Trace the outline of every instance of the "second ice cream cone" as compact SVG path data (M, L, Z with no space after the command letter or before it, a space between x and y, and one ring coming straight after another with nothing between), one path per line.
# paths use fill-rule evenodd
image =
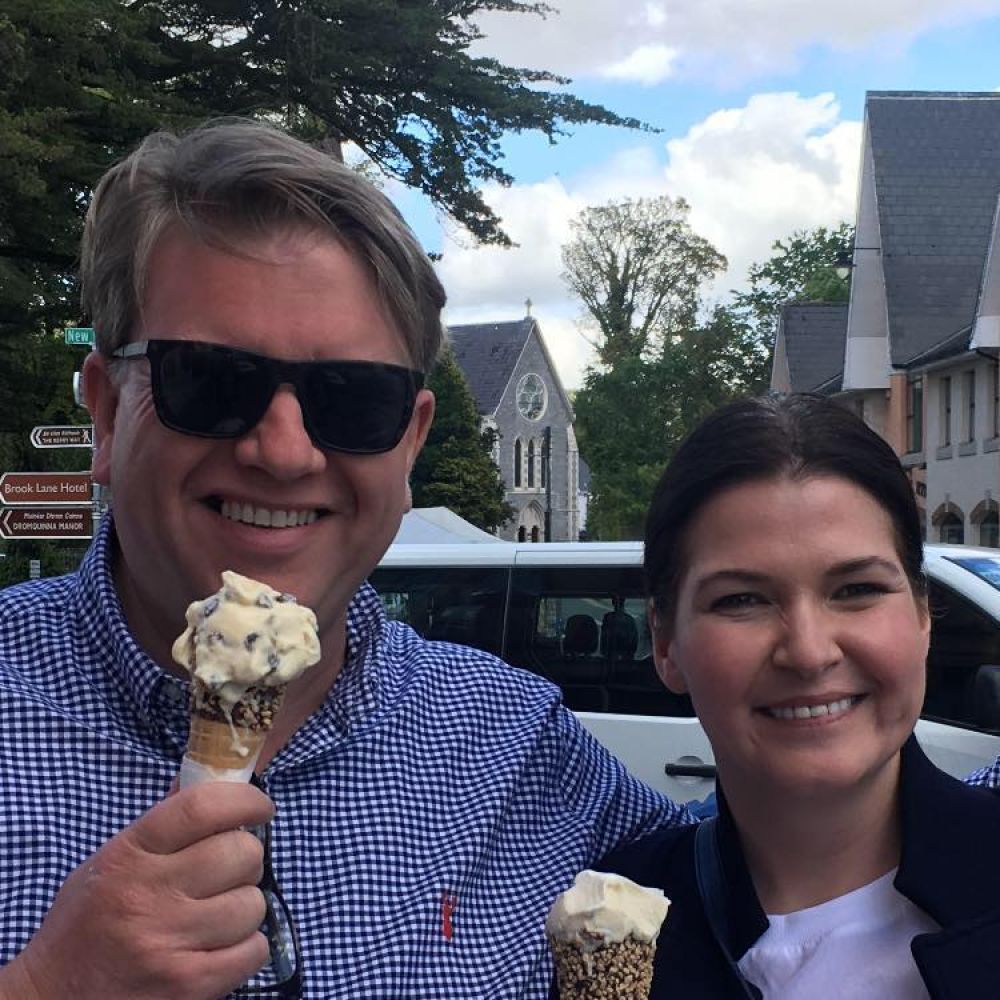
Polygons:
M558 896L546 919L546 928L555 961L560 1000L647 1000L652 980L657 937L669 907L669 901L660 890L641 886L619 875L586 870L578 874L572 887Z
M560 1000L647 1000L652 980L655 945L629 936L623 940L604 944L591 951L585 951L570 942L553 942L552 947L555 961Z

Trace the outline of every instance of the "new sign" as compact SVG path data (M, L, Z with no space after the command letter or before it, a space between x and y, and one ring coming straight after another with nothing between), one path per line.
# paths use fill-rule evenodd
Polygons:
M30 437L31 444L37 449L72 447L93 447L93 429L91 425L49 425L35 427L32 431Z
M89 473L41 472L8 472L0 475L0 503L11 506L49 504L90 504L92 500L92 485Z
M34 507L17 509L4 509L0 514L0 537L10 540L33 538L50 539L88 539L92 537L92 516L89 510L77 508Z
M89 327L69 327L64 329L64 339L66 344L88 346L93 346L95 338L94 328Z

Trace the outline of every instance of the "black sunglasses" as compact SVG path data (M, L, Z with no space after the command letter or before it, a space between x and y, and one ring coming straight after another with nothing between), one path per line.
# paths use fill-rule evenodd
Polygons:
M279 385L292 384L301 407L305 428L316 445L327 450L356 454L380 454L398 446L412 417L416 396L424 382L424 374L391 364L355 360L284 361L230 347L196 341L155 339L130 343L112 352L111 357L129 360L146 356L150 364L153 401L157 416L166 427L185 434L213 438L238 438L249 432L265 415Z
M272 998L276 1000L302 1000L302 957L296 924L282 894L273 870L271 850L271 824L253 829L264 845L263 876L258 885L264 896L266 907L265 919L262 929L268 939L270 962L255 975L253 984L244 985L233 992L231 996L239 998ZM261 787L259 781L251 780L257 787Z

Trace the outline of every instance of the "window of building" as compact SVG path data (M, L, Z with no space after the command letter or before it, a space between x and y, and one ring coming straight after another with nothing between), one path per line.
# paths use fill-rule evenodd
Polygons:
M964 373L966 413L965 442L974 441L976 426L975 411L976 375L974 369Z
M979 528L979 545L1000 548L1000 517L995 510L985 515L980 523Z
M489 416L484 416L481 421L481 433L488 436L491 459L499 469L501 460L500 445L500 434L495 420Z
M531 543L536 543L540 542L539 529L537 525L533 525L531 529Z
M945 376L940 379L940 413L941 417L940 440L940 446L951 445L951 398L952 382L951 377Z
M522 542L526 541L526 530L524 525L518 526L517 534L517 538L518 542Z
M535 485L535 471L536 449L535 442L532 438L528 443L527 450L527 487L532 489Z
M519 438L514 441L513 479L515 488L520 488L522 484L522 444Z
M923 447L922 433L923 429L923 380L921 376L911 380L908 385L907 400L907 450L911 452L920 452Z
M941 516L939 520L939 542L949 544L964 544L964 523L956 514L949 512Z
M551 458L551 429L547 428L543 437L541 445L540 464L540 485L543 490L547 487L548 480L549 466Z
M992 437L996 437L1000 436L1000 360L992 368Z

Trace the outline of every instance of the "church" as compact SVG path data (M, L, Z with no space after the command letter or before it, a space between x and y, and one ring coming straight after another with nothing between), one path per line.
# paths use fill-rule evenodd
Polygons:
M483 424L497 431L493 456L506 486L506 498L517 514L498 531L501 539L527 541L577 541L584 524L584 502L580 494L581 463L574 433L572 406L557 374L535 318L529 315L517 321L450 326L448 333L453 353L474 395Z

